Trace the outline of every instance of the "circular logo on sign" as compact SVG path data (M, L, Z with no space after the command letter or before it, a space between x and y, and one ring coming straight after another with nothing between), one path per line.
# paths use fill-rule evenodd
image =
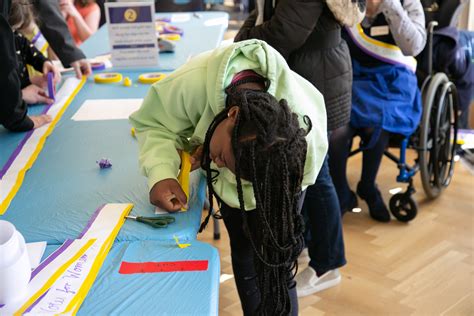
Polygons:
M124 14L124 17L126 21L130 22L134 22L137 18L137 12L133 9L127 9Z

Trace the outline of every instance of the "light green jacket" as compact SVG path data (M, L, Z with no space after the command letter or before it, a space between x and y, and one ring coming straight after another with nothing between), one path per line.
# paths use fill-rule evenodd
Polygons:
M314 183L327 151L326 115L323 97L313 85L290 69L282 56L265 42L257 40L247 40L200 54L178 69L166 78L152 86L143 102L141 108L130 116L130 120L135 129L140 148L139 161L142 172L148 177L148 184L150 189L159 181L169 178L176 179L179 171L180 161L176 148L188 150L204 142L205 135L212 120L225 106L225 88L230 84L234 74L247 69L253 70L271 81L269 92L279 100L283 98L287 100L291 110L300 116L300 126L306 129L303 119L303 115L308 115L312 122L313 128L306 138L308 147L304 173L303 188ZM235 176L230 170L211 165L221 173L214 185L214 190L223 201L232 207L239 207ZM256 207L251 183L243 181L244 198L246 211Z

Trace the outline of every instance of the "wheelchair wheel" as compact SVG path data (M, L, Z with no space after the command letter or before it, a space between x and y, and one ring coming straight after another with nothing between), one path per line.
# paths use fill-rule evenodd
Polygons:
M417 205L416 201L412 197L412 196L405 193L397 193L391 197L389 204L390 210L393 216L398 220L402 222L408 222L415 218L417 214Z
M437 73L425 88L423 92L423 113L420 128L420 142L418 152L421 178L424 190L427 196L432 199L440 195L443 189L449 185L454 171L454 165L455 147L457 139L457 107L458 101L456 88L444 73Z

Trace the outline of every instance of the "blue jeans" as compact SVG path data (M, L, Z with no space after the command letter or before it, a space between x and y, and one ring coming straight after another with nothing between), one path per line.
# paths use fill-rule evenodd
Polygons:
M310 258L311 259L309 265L318 272L318 274L346 265L342 227L339 202L337 194L329 172L328 156L326 156L324 162L314 185L309 186L306 191L306 195L302 210L303 214L306 219L306 229L311 237L306 239Z

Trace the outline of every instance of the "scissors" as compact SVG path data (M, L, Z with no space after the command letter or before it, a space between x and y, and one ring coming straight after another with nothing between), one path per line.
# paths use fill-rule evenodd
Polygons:
M130 216L125 216L125 218L134 220L142 223L147 224L155 228L165 228L171 223L175 222L175 218L172 216L164 216L150 217L136 216L132 216L128 215Z

